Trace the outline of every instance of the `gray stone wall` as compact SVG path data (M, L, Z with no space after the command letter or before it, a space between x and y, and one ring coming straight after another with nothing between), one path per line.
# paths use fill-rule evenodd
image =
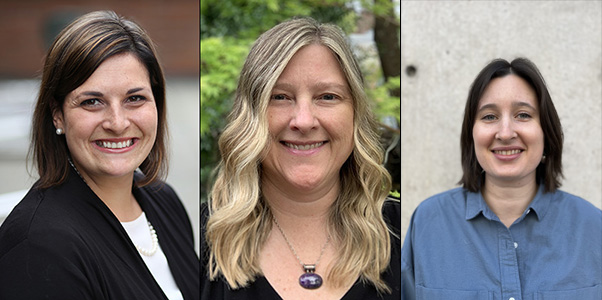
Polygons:
M462 174L461 169L459 140L464 106L470 85L480 70L493 58L511 59L521 56L529 58L537 65L546 81L563 127L565 139L563 157L565 179L561 189L584 198L600 208L602 204L602 131L602 1L401 1L401 14L402 77L401 81L402 171L402 239L405 235L411 215L417 205L428 197L455 187Z

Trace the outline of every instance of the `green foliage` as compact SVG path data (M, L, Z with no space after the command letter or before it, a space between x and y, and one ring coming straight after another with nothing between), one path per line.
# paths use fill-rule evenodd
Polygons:
M210 131L210 126L222 128L224 118L231 107L231 99L235 91L239 73L245 58L248 52L250 41L236 39L225 37L227 38L208 38L201 41L201 58L200 62L201 66L200 90L201 112L200 129L201 137Z
M362 7L370 11L375 15L387 17L394 17L397 21L399 23L400 18L399 14L391 15L392 12L396 11L394 2L391 0L361 0Z
M389 91L400 87L400 76L390 78L387 82L381 85L374 86L366 90L368 97L374 101L374 105L373 109L378 118L382 118L386 116L393 116L400 122L400 97L391 96Z
M391 96L390 91L400 87L400 76L390 78L385 82L383 82L383 75L379 59L378 61L376 50L369 48L360 48L356 50L356 56L360 65L364 78L366 91L365 91L369 99L373 101L372 106L374 112L378 119L381 119L388 116L393 116L400 122L400 97Z
M346 5L347 1L337 0L318 1L314 0L289 1L269 0L202 0L200 20L201 26L201 39L211 36L228 36L246 39L254 39L278 23L296 16L311 16L321 22L338 22L338 20L347 19L354 12ZM346 22L342 28L349 30L354 29L348 25L354 23Z
M201 201L205 196L205 185L209 180L211 172L219 158L217 143L218 136L226 121L226 117L232 106L232 100L235 93L239 73L252 41L223 37L211 37L201 41L200 51L201 55L200 66L200 104L201 108L200 112L201 160Z

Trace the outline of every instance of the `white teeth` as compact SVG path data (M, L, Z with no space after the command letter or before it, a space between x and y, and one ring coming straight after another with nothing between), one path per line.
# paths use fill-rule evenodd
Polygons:
M312 144L304 145L298 145L286 142L284 143L287 147L292 148L298 150L308 150L316 148L322 145L323 145L324 142L320 142Z
M502 155L512 155L517 154L523 151L521 150L516 149L514 150L500 150L494 151L494 153Z
M97 142L97 145L102 147L104 148L115 149L119 149L131 146L132 145L132 141L131 139L123 142L114 143L116 142L107 142L105 141L101 142Z

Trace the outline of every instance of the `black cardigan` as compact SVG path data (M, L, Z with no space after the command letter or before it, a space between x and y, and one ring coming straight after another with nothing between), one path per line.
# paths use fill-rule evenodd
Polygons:
M400 267L401 259L400 253L401 249L400 230L401 224L401 210L399 200L388 199L385 203L383 209L383 216L391 232L391 260L388 268L382 275L383 279L391 289L392 293L388 294L379 295L374 286L362 282L358 279L348 292L343 296L342 300L353 300L357 299L366 300L376 299L381 300L399 300L401 297L400 287L401 281ZM257 277L248 287L235 290L230 289L228 283L222 278L215 281L209 281L207 265L209 258L209 249L204 234L208 217L208 208L206 204L201 204L201 286L201 300L254 300L258 299L265 300L278 300L282 299L272 287L264 276Z
M123 227L107 206L106 206L71 168L67 181L59 186L41 190L33 187L7 218L0 228L0 299L51 299L72 300L93 299L167 299L129 238ZM163 184L132 189L135 197L156 231L160 245L165 255L176 283L186 300L199 300L199 259L195 252L191 224L185 209L174 191L167 184Z

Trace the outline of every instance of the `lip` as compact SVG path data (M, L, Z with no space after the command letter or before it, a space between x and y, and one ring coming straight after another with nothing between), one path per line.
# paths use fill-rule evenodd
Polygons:
M491 148L491 153L498 159L504 161L511 161L516 159L520 157L525 150L523 148L519 147L497 147L492 149Z
M328 141L324 140L320 141L299 141L287 140L283 140L279 143L289 152L296 155L302 155L307 156L312 155L320 151L322 148Z
M91 142L92 146L96 149L102 152L106 153L117 154L127 152L131 150L136 146L139 141L139 138L131 137L125 138L120 138L98 139ZM108 148L100 146L99 143L126 143L131 140L131 145L126 147L118 148Z

